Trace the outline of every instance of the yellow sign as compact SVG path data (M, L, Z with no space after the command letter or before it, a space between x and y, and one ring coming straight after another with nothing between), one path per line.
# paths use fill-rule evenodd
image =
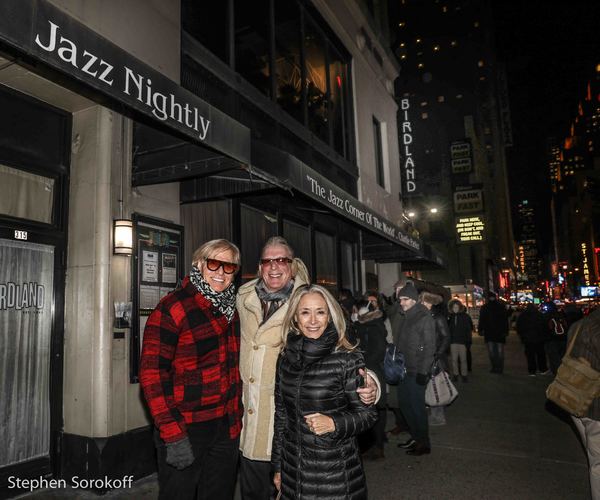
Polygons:
M462 217L456 219L456 226L457 238L459 243L478 242L484 241L484 229L485 227L484 222L481 216L474 216L470 217Z

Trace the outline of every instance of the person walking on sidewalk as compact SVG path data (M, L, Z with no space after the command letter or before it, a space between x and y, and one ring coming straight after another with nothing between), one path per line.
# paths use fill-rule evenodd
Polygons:
M550 369L555 376L566 350L567 336L568 329L566 320L562 312L558 310L556 303L549 301L542 305L542 311L544 311L544 318L546 325L546 342L545 347L548 358Z
M450 333L450 347L452 363L453 380L457 382L459 374L465 383L468 379L467 345L472 343L473 322L460 300L454 299L448 305L449 310L448 325Z
M243 384L243 399L244 407L242 433L240 439L240 487L243 500L268 500L274 493L271 470L271 448L274 420L273 400L277 360L287 334L283 328L283 322L289 306L289 298L296 289L309 283L308 272L303 262L294 256L293 250L284 238L276 236L269 239L262 248L257 277L241 286L237 298L237 308L239 312L241 325L240 364L240 373ZM365 376L367 386L358 390L361 400L367 404L375 403L377 396L377 381L375 377Z
M435 323L428 309L424 305L417 303L419 296L417 290L411 281L398 291L399 302L403 312L403 319L397 323L397 330L393 331L395 344L404 355L407 372L405 377L397 386L399 405L408 425L411 438L398 446L407 449L407 454L417 456L430 453L431 449L429 436L428 419L425 402L425 389L430 377L430 369L433 362L436 346L436 338Z
M595 397L585 417L572 417L588 456L590 485L593 500L600 500L600 397ZM600 371L600 307L593 312L574 324L568 333L570 343L575 334L579 330L570 355L574 358L585 358L594 370Z
M549 374L546 361L546 354L544 346L544 342L546 338L546 329L543 316L533 304L529 304L519 317L516 324L517 333L524 345L528 368L529 376L535 376L536 371L542 374Z
M490 291L488 294L488 302L481 308L478 326L478 331L479 335L484 337L486 343L491 364L491 373L502 374L504 366L504 348L509 327L508 322L508 315L505 306L497 298L496 294Z
M144 330L140 372L140 384L154 422L158 462L159 499L206 500L229 500L233 498L237 470L239 441L241 426L241 387L239 371L239 320L235 305L234 275L239 270L240 252L235 245L226 240L219 239L207 242L193 253L191 273L184 278L181 286L163 298L149 317Z

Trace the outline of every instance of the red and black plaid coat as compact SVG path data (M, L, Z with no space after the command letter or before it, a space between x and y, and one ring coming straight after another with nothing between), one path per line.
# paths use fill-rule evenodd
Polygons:
M231 323L204 297L186 277L179 288L163 298L148 319L145 327L140 372L140 383L154 421L164 442L174 442L186 437L186 425L229 416L229 434L232 439L237 437L241 430L241 385L239 371L239 318L236 311Z

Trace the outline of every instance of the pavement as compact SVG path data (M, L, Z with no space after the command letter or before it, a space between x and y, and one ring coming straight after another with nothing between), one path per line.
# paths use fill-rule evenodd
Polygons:
M408 456L396 445L409 438L406 433L390 438L385 450L385 460L364 461L370 500L407 499L461 499L508 499L539 500L564 499L573 500L590 498L586 456L570 420L546 403L545 390L552 379L549 375L528 376L523 348L513 332L508 338L505 353L505 369L502 375L490 373L485 345L480 338L473 339L473 370L467 383L457 382L459 396L446 411L447 425L430 427L432 454L419 457ZM148 500L157 498L158 489L156 475L135 482L131 489L111 491L101 498ZM69 489L40 491L20 498L30 499L82 499L99 498L94 493ZM388 415L388 427L393 427L393 415Z

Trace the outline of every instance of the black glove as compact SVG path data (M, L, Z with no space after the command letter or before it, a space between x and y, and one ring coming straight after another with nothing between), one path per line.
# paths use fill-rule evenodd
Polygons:
M183 439L172 443L166 443L166 463L181 471L191 465L195 459L191 445L188 437L187 436Z
M429 377L427 374L417 373L416 378L416 383L419 385L424 386L428 383Z

